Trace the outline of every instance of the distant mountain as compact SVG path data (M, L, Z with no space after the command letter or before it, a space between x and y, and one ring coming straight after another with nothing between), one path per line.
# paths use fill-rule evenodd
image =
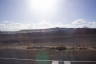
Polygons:
M96 29L94 28L50 28L48 29L37 29L25 30L21 30L17 32L20 33L18 32L22 33L26 33L37 32L49 32L62 31L69 31L67 32L74 31L78 32L76 31L81 32L91 32L89 31L93 32L96 31Z
M94 32L95 34L96 30L95 28L63 28L55 27L57 28L53 28L43 29L29 29L17 31L0 31L0 33L6 34L10 34L23 33L27 33L40 32L59 32L57 31L61 32L59 31L63 32L74 33L72 32L77 33L83 33L88 32L86 33L91 32L93 33Z
M0 33L0 43L7 44L7 45L10 44L10 45L16 43L18 43L18 45L20 44L24 45L22 44L28 44L32 43L30 44L35 44L39 43L39 45L60 45L75 46L96 46L96 29L88 28L50 28L48 29L37 29L27 30L23 30L12 32L9 31Z

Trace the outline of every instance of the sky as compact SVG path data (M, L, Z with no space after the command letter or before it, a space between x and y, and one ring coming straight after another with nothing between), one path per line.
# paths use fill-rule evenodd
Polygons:
M0 30L7 31L11 31L25 29L36 29L51 28L55 27L72 28L81 28L83 27L96 28L96 0L0 0Z

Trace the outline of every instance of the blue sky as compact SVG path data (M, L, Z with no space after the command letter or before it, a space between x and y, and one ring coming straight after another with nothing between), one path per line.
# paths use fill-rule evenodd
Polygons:
M41 1L38 5L45 4L43 5L42 5L41 10L37 5L37 9L36 6L33 1L29 0L0 0L0 25L1 29L0 27L1 31L2 29L9 30L20 29L18 28L22 29L37 28L42 28L46 27L44 28L57 27L76 27L72 24L77 24L76 26L78 25L78 21L80 26L82 25L94 28L96 27L95 25L96 23L96 0L53 0L53 2L56 2L53 8L50 8L54 5L50 4L52 0L48 3L46 3L47 0L46 1L42 0ZM12 28L13 26L10 27L10 25L14 24L13 25L15 24L16 25L22 26L20 27L14 26L16 27ZM5 23L9 24L7 26L3 24L7 24ZM49 4L50 7L49 8L47 4ZM86 24L86 25L84 24L85 22ZM26 26L26 27L23 26L27 25ZM1 28L4 27L6 28ZM45 7L43 6L45 5ZM30 4L32 5L29 5ZM31 8L32 7L34 8Z

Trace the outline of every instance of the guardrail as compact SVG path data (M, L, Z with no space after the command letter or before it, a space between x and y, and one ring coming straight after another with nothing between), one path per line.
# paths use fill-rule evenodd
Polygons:
M46 61L47 62L51 61L52 63L50 64L59 64L59 62L63 62L65 64L71 64L73 62L80 62L87 63L85 62L91 63L89 62L94 63L96 63L96 61L64 61L58 60L60 61L56 60L40 60L28 59L16 58L6 58L0 57L0 59L5 60L11 60L24 61L36 61L36 62L40 61L45 62Z

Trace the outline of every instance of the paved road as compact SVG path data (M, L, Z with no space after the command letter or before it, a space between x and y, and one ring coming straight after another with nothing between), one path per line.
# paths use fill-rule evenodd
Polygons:
M35 64L62 64L60 63L65 64L71 64L72 62L75 63L77 62L80 63L78 62L82 63L86 63L90 64L88 63L94 64L92 63L96 64L96 61L63 61L51 60L38 60L30 59L26 59L14 58L5 58L1 57L3 58L0 57L0 60L6 60L4 61L8 60L6 61L10 60L23 61L28 61L26 62L31 61L32 62L33 61L38 62Z

